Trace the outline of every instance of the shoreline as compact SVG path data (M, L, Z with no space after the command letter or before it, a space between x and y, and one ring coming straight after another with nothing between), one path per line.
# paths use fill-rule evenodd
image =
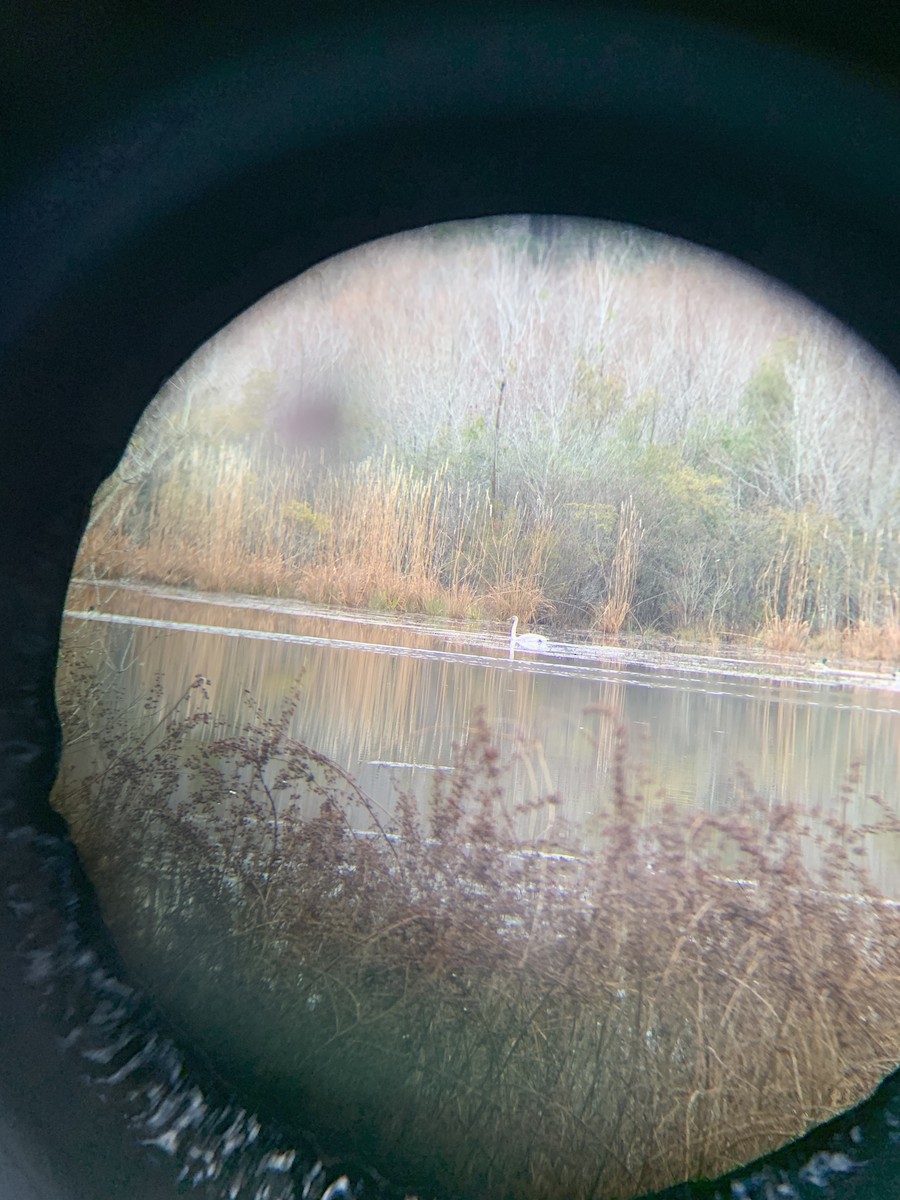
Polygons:
M599 635L583 628L569 628L558 631L568 640L557 642L558 649L549 648L541 657L565 657L567 650L579 660L619 662L626 658L630 665L745 676L774 682L817 683L900 692L898 665L880 660L845 656L813 658L811 652L777 651L763 645L761 635L730 633L701 639L670 634L648 635L635 634ZM96 611L101 591L147 597L151 599L285 617L312 618L377 628L406 629L453 638L466 633L468 645L476 644L471 635L483 636L485 648L492 648L500 640L505 643L506 631L498 635L492 627L505 623L491 620L332 607L294 598L270 597L227 592L205 592L194 588L120 579L72 577L64 616L95 621L129 615ZM95 590L96 603L80 610L69 606L75 589ZM249 624L245 631L249 637L259 633ZM226 628L208 625L210 633ZM137 613L130 616L137 623L140 619Z

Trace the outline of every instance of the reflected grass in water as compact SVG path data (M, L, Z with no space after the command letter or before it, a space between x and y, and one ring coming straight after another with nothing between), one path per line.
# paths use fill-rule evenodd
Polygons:
M159 693L148 696L140 732L107 690L77 691L77 669L62 704L68 737L90 736L96 745L93 766L57 792L124 954L160 1000L236 1080L294 1124L353 1144L359 1156L420 1193L480 1190L486 1196L626 1197L685 1178L714 1175L780 1144L866 1095L900 1059L900 1030L893 995L900 968L897 908L880 900L865 872L864 841L875 831L828 820L815 831L787 803L772 810L747 789L739 813L700 816L669 806L650 824L621 727L612 741L613 803L601 822L600 850L592 856L554 853L516 833L519 812L504 805L504 765L484 723L476 720L449 773L437 777L428 813L401 795L392 826L338 766L289 734L297 697L273 720L250 705L240 734L218 739L200 680L163 713ZM563 840L553 795L538 800L557 843ZM211 723L213 737L199 747L191 735ZM877 828L897 830L897 817L885 809ZM350 809L368 810L366 831ZM319 814L301 819L313 797Z

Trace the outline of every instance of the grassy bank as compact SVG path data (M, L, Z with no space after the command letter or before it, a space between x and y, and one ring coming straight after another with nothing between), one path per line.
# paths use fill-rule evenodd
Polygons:
M316 474L311 483L309 463L286 464L262 477L253 458L236 450L224 456L206 447L173 464L172 474L151 483L147 514L108 507L90 524L75 571L223 591L286 596L349 607L463 616L503 614L519 605L531 615L546 601L540 586L548 555L538 530L528 529L514 511L499 519L484 495L469 489L455 490L441 471L429 477L387 459Z
M214 591L269 595L353 608L478 618L519 615L521 620L590 628L606 636L635 631L706 640L747 638L776 651L801 651L890 664L900 662L900 561L895 537L885 535L856 546L856 533L820 523L813 537L809 515L749 514L737 535L741 552L713 548L714 529L707 549L675 542L653 506L640 510L632 495L616 503L569 503L538 508L517 494L504 504L453 475L447 465L428 474L385 456L335 468L314 467L306 459L271 461L240 447L196 446L175 456L137 492L112 481L100 495L76 563L76 573L89 578L121 578ZM674 556L701 554L687 576L685 563L661 562Z
M93 687L77 662L63 663L59 693L70 746L54 799L69 820L125 955L163 1003L243 1087L286 1120L337 1139L419 1194L479 1192L488 1197L625 1197L681 1179L719 1173L791 1138L865 1095L900 1059L895 989L900 963L897 909L880 898L863 868L865 840L875 832L826 819L818 836L788 802L762 801L747 784L739 811L716 817L669 807L650 825L623 731L613 731L614 799L602 820L601 850L592 857L550 855L516 835L517 810L504 802L504 763L478 719L456 752L454 771L437 777L429 811L421 813L404 797L391 827L339 767L289 734L292 701L273 719L249 707L241 734L223 737L205 703L202 680L165 712L151 694L139 719L117 709L114 689ZM539 799L559 844L558 796ZM882 805L878 828L900 832L898 817ZM296 808L313 796L319 815L303 822ZM348 818L353 810L368 813L367 830Z

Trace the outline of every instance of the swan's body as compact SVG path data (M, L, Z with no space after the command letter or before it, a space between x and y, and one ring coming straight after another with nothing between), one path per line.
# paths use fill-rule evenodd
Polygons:
M546 648L549 644L548 639L542 635L528 633L517 636L518 616L513 616L510 634L510 658L514 653L515 649L532 650L540 650Z

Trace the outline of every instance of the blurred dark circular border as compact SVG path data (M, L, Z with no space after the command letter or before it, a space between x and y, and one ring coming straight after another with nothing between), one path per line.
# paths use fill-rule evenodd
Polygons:
M478 8L429 3L375 15L343 3L334 12L229 37L194 27L166 58L149 34L147 58L177 64L155 76L141 56L140 23L118 30L136 68L117 62L108 88L82 74L84 119L66 123L66 80L36 93L33 128L20 89L17 133L0 221L0 381L3 387L0 505L0 818L53 826L46 803L58 742L52 690L59 623L67 580L93 491L113 467L146 403L197 346L261 296L323 258L378 236L444 220L520 211L625 220L722 250L797 288L850 325L900 368L900 104L883 43L854 40L851 67L803 52L803 44L835 54L841 43L821 9L824 35L817 44L815 7L779 47L779 24L764 25L762 39L624 6ZM73 1083L75 1070L56 1058L52 1033L8 957L0 981L0 1194L34 1196L175 1195L175 1186L144 1175L111 1115ZM820 1152L845 1165L780 1195L900 1196L900 1150L893 1132L899 1086L896 1074L861 1108L770 1159L790 1168ZM106 21L115 54L115 13L93 2L83 19ZM11 956L16 931L1 915L0 950ZM867 54L883 72L878 87L862 78ZM82 26L71 26L73 51L94 45ZM52 69L66 61L65 36L48 53ZM713 1196L716 1185L698 1185L677 1194ZM728 1183L721 1196L760 1195ZM848 1136L851 1126L865 1136L859 1154Z

